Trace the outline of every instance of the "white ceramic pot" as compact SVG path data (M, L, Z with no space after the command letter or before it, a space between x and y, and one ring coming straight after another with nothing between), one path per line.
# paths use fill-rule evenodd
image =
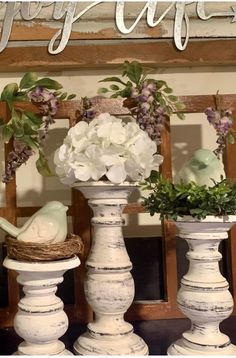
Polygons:
M169 355L236 355L236 347L231 344L229 337L222 333L219 328L220 322L229 317L233 309L233 300L228 288L229 286L227 281L220 272L219 267L219 262L222 257L218 250L219 245L221 241L228 238L228 232L233 224L236 222L236 216L230 216L220 217L208 216L203 220L195 220L194 218L186 216L177 220L176 224L179 230L179 236L187 241L189 248L186 256L189 261L189 269L186 275L181 279L181 287L177 296L178 305L180 309L191 321L192 325L190 330L183 333L182 338L171 345L168 350Z

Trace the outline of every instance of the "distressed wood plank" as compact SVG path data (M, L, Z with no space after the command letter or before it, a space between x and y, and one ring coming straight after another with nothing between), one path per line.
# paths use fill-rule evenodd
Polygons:
M208 40L190 41L185 51L179 51L174 47L173 42L166 40L165 42L151 41L146 42L140 41L120 41L116 42L81 44L68 45L63 52L57 55L52 55L48 53L46 46L16 47L10 47L4 50L0 55L0 70L5 72L35 70L40 71L49 70L69 70L81 68L103 68L108 66L120 68L125 60L137 60L148 66L157 67L175 67L198 66L205 66L236 65L236 39L232 40Z
M74 23L68 40L115 40L124 39L128 41L130 39L154 39L158 40L163 39L169 39L174 37L173 29L174 21L172 20L166 20L153 27L148 26L146 20L141 20L136 26L130 34L124 34L118 30L114 20L109 20L101 18L97 18L96 20L85 20ZM18 41L50 41L58 30L59 31L62 27L61 23L52 21L48 22L36 21L32 22L18 21L13 25L10 37L9 42ZM208 39L217 38L235 38L235 26L231 24L229 18L217 18L204 21L200 19L190 19L189 36L190 39L200 39L203 37ZM128 29L135 20L125 22Z

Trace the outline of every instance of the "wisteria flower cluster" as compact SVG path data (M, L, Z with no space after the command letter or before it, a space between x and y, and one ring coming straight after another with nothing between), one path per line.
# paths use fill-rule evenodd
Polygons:
M115 84L110 85L109 88L101 88L99 92L104 93L111 92L111 98L121 97L126 98L124 101L124 106L129 108L131 114L135 119L141 128L147 132L151 139L156 141L159 145L161 141L161 134L166 122L166 118L170 116L174 111L181 120L185 117L181 111L184 107L183 103L179 102L177 97L173 94L173 90L169 87L165 81L148 78L146 72L140 63L136 61L125 61L122 76L128 78L127 82L119 77L108 77L99 82L115 82Z
M205 111L205 113L207 117L208 122L213 126L216 131L217 139L217 143L218 145L214 152L219 159L220 156L223 152L226 145L225 142L228 141L232 144L235 142L235 133L232 127L233 127L233 119L231 110L218 110L211 107L208 107Z
M29 72L24 75L21 80L19 85L16 83L11 83L5 86L1 94L1 100L6 102L9 108L11 115L11 119L6 123L2 118L1 123L2 137L4 142L8 143L10 139L13 139L13 149L8 155L5 172L2 179L3 183L8 183L13 177L16 170L30 158L34 153L38 153L38 158L36 162L36 167L40 174L45 175L52 175L48 162L43 152L43 148L48 132L50 124L54 123L54 117L59 107L60 102L65 99L72 99L76 95L71 95L67 96L67 93L61 91L62 85L56 81L49 78L44 78L38 79L37 73ZM39 108L39 115L29 110L24 110L19 106L19 102L30 102Z
M78 181L89 181L108 180L113 183L119 184L126 180L131 181L140 181L149 177L152 171L158 171L163 159L161 155L157 154L157 146L155 142L151 140L146 132L140 129L137 123L133 122L123 122L122 119L112 116L107 113L102 113L89 122L83 121L78 122L75 126L70 129L63 143L55 153L54 160L56 167L56 172L62 183L71 185Z

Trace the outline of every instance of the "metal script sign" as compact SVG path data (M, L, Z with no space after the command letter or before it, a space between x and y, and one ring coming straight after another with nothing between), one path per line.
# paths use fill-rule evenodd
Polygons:
M86 3L84 9L78 12L77 5L79 1L71 2L32 2L7 2L2 4L5 8L5 13L2 26L0 45L0 53L4 50L7 45L11 32L13 23L15 18L20 16L22 20L31 21L39 15L42 8L53 5L52 19L60 21L61 27L56 32L51 39L48 46L49 53L54 54L58 54L64 50L70 38L72 28L74 23L80 21L81 18L93 8L105 1L95 1L90 4ZM236 7L231 8L225 12L217 12L207 13L204 2L180 1L176 1L169 3L167 8L160 14L158 14L158 1L149 1L145 2L143 7L132 24L128 28L126 24L125 13L126 1L116 1L115 6L114 22L118 31L123 34L128 34L133 31L141 19L145 18L148 27L156 27L166 17L169 12L174 10L174 23L173 38L177 49L184 50L188 43L190 31L190 20L187 13L187 6L196 3L196 16L202 20L207 20L214 17L232 17L232 22L236 22Z

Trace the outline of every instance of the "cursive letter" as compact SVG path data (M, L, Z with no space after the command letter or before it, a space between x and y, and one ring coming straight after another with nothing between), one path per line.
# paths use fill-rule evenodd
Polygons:
M17 8L16 6L16 2L7 2L6 8L5 15L2 28L2 35L0 43L0 52L2 52L5 48L8 42L11 32L13 21L14 17L19 13L21 4Z
M157 1L152 1L150 4L150 5L147 10L147 23L150 27L154 27L158 25L163 19L165 16L171 9L175 4L175 2L172 2L163 13L157 20L156 22L152 21L154 20L157 3Z
M132 32L135 27L145 12L150 6L151 5L148 1L147 3L144 7L132 26L129 28L126 27L124 23L124 10L125 2L123 1L117 1L116 10L115 15L116 25L120 32L124 33L122 34L127 34ZM156 7L156 1L154 1L154 7ZM152 6L152 10L153 12L153 8Z
M174 39L176 47L180 50L184 50L186 48L189 38L189 20L185 7L188 4L194 3L191 1L187 1L189 2L177 2L176 5L176 10L174 28ZM184 43L182 45L182 31L183 19L185 22L185 32L186 34Z
M23 2L21 6L21 10L20 11L21 15L24 20L31 20L35 18L39 13L41 10L43 6L49 6L48 3L46 5L42 4L44 3L36 2L36 6L37 6L33 13L31 15L30 9L31 11L31 2ZM51 3L50 4L51 6Z
M63 25L63 29L58 30L51 40L50 41L48 47L49 53L54 54L60 53L65 48L70 36L72 28L73 23L77 20L89 10L93 7L104 1L99 0L94 2L88 6L83 10L76 16L73 15L75 15L76 7L77 6L76 2L67 2L65 7L63 2L57 2L56 1L53 15L53 19L57 20L62 18L65 14L65 20ZM60 39L59 45L58 45L56 49L54 49L55 42Z

